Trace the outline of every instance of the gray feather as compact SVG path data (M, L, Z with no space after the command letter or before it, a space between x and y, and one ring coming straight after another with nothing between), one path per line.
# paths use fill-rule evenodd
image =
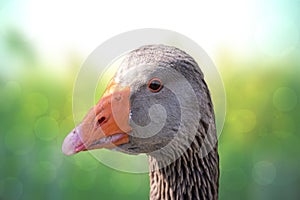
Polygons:
M121 146L120 150L129 153L145 153L149 155L150 181L150 200L167 199L173 200L180 199L187 199L218 200L219 160L217 149L217 140L216 129L213 106L208 88L205 82L203 74L199 67L193 58L186 53L174 47L162 45L149 45L140 48L129 53L124 60L115 78L121 83L125 85L130 85L132 89L131 95L132 117L131 123L137 127L143 127L134 129L130 137L130 143ZM156 104L162 105L165 110L166 117L164 125L157 134L151 135L154 128L147 128L153 120L149 114L149 109ZM152 94L146 91L146 84L150 77L160 77L167 86L158 94ZM184 80L188 80L196 98L187 90L183 89L179 91L182 96L181 100L174 92L180 88ZM172 141L172 145L165 150L162 148L168 145ZM173 74L173 70L183 77ZM160 120L165 120L159 116L156 116ZM183 112L188 113L184 118Z

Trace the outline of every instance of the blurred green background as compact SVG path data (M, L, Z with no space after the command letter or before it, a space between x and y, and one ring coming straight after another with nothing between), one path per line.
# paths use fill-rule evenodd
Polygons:
M47 199L149 199L149 174L132 174L116 171L105 166L93 158L87 151L71 157L66 157L61 152L61 144L65 135L74 128L72 113L72 92L76 74L88 53L107 38L135 27L127 26L113 29L112 33L104 30L95 25L99 18L89 14L89 9L74 10L70 1L62 6L58 1L54 3L33 1L0 1L0 200L28 199L32 200ZM208 32L202 36L204 47L212 57L219 69L224 82L227 98L227 109L225 125L219 141L219 149L221 162L220 199L245 199L266 200L286 199L293 200L300 199L300 137L299 133L300 125L300 46L299 41L300 33L300 1L264 1L256 2L249 7L249 1L239 4L230 1L221 9L222 13L216 16L216 20L210 18L216 27L221 26L219 33L208 34L212 27L207 26ZM92 28L97 34L91 34L85 20L80 21L82 15L88 15ZM114 12L111 5L98 4L99 9ZM80 35L85 35L88 45ZM72 46L77 40L82 42ZM233 17L226 18L232 12ZM77 8L82 5L76 3ZM243 31L251 29L249 33ZM133 21L137 26L139 22Z

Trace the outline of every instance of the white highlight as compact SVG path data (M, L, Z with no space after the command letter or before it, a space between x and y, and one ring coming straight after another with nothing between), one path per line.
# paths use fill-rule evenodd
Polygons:
M154 0L148 3L135 0L130 1L130 4L135 6L128 6L129 2L125 1L107 1L103 2L97 1L73 1L69 0L61 1L56 0L47 1L30 0L13 6L21 9L18 24L22 24L26 34L38 46L39 50L52 62L65 60L68 56L70 52L74 52L85 57L96 47L110 37L125 31L141 28L152 27L167 29L183 33L201 45L211 54L219 47L223 44L235 49L239 52L245 50L245 46L252 43L250 39L253 33L256 15L255 8L255 2L251 1L203 1L185 2L189 5L184 10L182 3L170 0L162 1Z

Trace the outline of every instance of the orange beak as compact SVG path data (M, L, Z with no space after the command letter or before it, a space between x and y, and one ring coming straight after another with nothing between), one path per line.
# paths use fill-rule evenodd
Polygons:
M128 87L122 87L120 86L112 80L108 86L103 96L99 101L88 113L82 122L74 129L66 137L63 143L62 148L63 153L67 155L71 155L77 153L81 151L104 148L113 148L119 145L124 144L129 142L129 137L127 133L132 129L129 125L130 103L129 104L130 88Z

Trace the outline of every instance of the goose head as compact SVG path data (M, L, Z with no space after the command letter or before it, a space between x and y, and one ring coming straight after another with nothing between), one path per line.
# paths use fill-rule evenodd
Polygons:
M200 138L205 138L207 134L215 132L214 117L210 96L201 71L194 59L184 52L174 47L162 45L149 45L130 52L124 59L117 72L108 85L105 92L99 101L87 114L80 124L73 130L69 134L65 139L62 148L63 152L67 155L71 155L81 151L104 148L113 149L130 154L134 154L145 153L151 156L173 154L168 157L172 157L180 151L184 152L189 147L196 136Z

